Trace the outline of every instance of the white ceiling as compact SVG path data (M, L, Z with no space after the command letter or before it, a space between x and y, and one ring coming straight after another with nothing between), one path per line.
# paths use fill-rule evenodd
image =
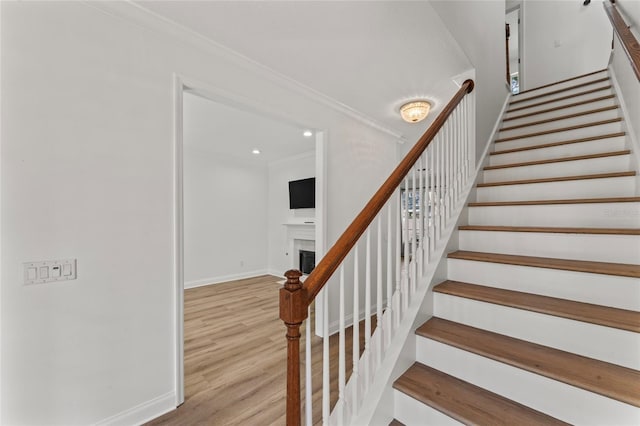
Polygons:
M303 137L303 129L256 114L244 111L206 99L195 94L187 92L184 96L184 145L188 148L193 148L226 158L231 158L237 161L264 164L277 160L313 151L315 147L314 137ZM260 155L255 155L250 152L255 148L261 151Z
M451 37L429 2L424 1L167 1L136 1L139 6L181 25L322 93L397 131L414 140L423 132L429 122L413 125L402 122L398 114L399 107L407 100L425 97L435 103L431 120L457 89L451 78L470 69L470 65L464 54Z

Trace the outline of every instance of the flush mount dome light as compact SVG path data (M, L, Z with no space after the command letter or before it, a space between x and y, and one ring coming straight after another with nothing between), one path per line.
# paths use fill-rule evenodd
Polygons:
M427 116L430 110L431 105L429 102L422 100L418 101L413 101L403 105L400 109L401 117L407 122L412 123L416 123L424 120Z
M312 131L308 130L306 130L303 132L303 136L309 138L307 137L311 137L313 135Z
M257 155L258 155L262 152L258 149L253 149L252 152L252 154Z

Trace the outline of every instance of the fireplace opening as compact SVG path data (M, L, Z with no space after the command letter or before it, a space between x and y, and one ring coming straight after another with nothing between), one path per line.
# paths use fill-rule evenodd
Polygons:
M315 252L306 250L299 250L299 265L300 271L304 274L310 274L315 267Z

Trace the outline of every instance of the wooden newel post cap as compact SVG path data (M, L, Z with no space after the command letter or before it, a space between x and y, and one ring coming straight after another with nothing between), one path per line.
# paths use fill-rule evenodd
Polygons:
M307 305L306 291L303 290L302 285L299 279L303 274L297 270L288 270L285 274L287 280L283 288L280 289L280 318L288 325L301 324L307 317Z
M302 284L299 279L303 275L301 271L293 269L285 272L284 276L288 279L285 283L285 288L291 291L295 291L301 288Z

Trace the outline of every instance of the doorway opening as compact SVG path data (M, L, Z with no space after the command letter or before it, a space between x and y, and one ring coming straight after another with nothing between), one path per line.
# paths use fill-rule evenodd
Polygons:
M304 228L311 231L305 238L313 242L311 248L320 259L324 253L326 205L325 174L326 132L311 125L249 103L244 99L230 97L228 90L213 88L176 76L174 98L174 242L176 387L177 391L176 406L185 402L185 388L194 389L193 384L185 384L185 289L207 286L213 288L219 283L262 277L282 278L285 271L298 266L299 259L290 249L287 223L314 222ZM315 209L289 209L288 181L315 177Z
M522 89L522 69L521 52L522 54L521 8L519 4L514 7L506 10L505 17L505 38L506 60L506 80L512 94L518 94Z

